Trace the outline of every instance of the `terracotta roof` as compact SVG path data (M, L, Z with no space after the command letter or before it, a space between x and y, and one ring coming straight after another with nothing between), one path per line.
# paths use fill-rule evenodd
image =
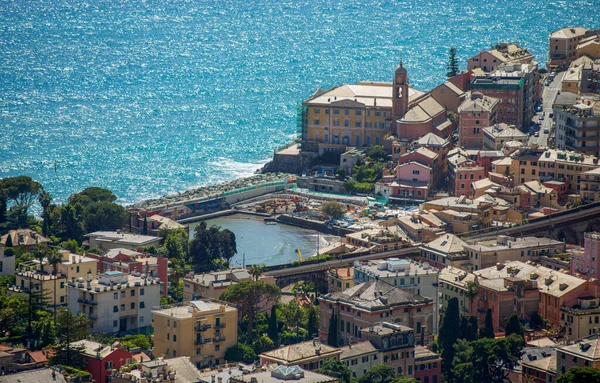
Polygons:
M350 303L357 307L371 311L385 309L394 306L406 306L416 304L426 304L432 301L419 295L412 294L379 279L374 279L340 292L336 292L323 296L322 299L327 300L338 300Z
M426 135L418 139L417 142L419 145L428 146L443 146L448 144L448 140L440 137L432 133L427 133Z
M40 350L38 351L29 351L28 353L32 360L36 363L47 363L48 359L45 351L44 350Z
M457 236L453 234L446 234L440 236L432 241L428 242L424 246L441 252L447 254L459 253L462 252L466 243Z
M576 27L572 28L566 27L559 30L552 32L550 36L552 38L570 38L585 34L588 30L586 28Z
M7 233L0 238L0 244L5 245L9 234L11 237L13 246L33 246L38 244L50 242L47 238L36 232L32 230L28 229L18 229L16 230L12 230Z
M343 353L340 349L323 344L315 345L312 340L305 342L284 346L274 350L266 352L260 355L267 358L279 361L283 364L289 365L290 364L296 364L306 359L318 357L320 358L324 357L326 358Z

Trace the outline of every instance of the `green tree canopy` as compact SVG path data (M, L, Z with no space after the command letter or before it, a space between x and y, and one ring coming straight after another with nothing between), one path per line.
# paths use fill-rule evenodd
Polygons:
M440 327L438 341L442 350L442 372L447 382L453 382L453 376L452 361L454 357L454 345L461 334L459 309L458 304L458 299L455 296L448 301L448 306L443 316L442 322Z
M191 243L189 252L194 270L198 272L205 272L226 267L231 259L237 252L237 247L235 234L227 229L222 229L217 226L207 227L206 223L203 221L195 227L194 238Z
M505 335L507 336L511 334L516 334L522 337L524 336L524 330L517 315L516 314L512 314L508 319L506 322L505 329Z
M493 321L492 310L491 308L488 308L485 315L484 321L484 325L481 327L480 332L480 337L483 338L487 338L494 339L495 337L495 333L493 325Z
M249 336L252 332L255 317L258 313L270 308L272 305L276 304L281 294L280 290L276 285L268 284L262 280L254 281L249 280L237 283L230 286L221 294L220 299L235 304L242 314L248 316L248 327L247 332Z
M333 358L325 360L321 366L315 372L326 375L331 377L338 378L340 383L351 383L352 375L351 371L345 364L338 360Z
M374 161L383 162L381 161L386 161L388 157L388 154L381 145L375 145L370 147L366 155Z
M557 379L557 383L600 383L600 370L596 369L592 367L571 367L567 372L563 374Z
M77 347L72 345L72 343L85 338L89 335L90 321L84 313L77 316L73 315L68 309L61 309L58 314L56 322L56 338L57 344L55 348L56 352L55 356L51 358L50 363L54 365L58 364L70 366L76 368L81 368L85 367L85 360L83 356L84 347Z
M449 57L447 67L448 70L447 75L448 78L453 77L459 74L459 71L458 60L456 56L456 49L453 45L450 49L449 53Z
M241 362L248 364L253 363L257 356L252 347L246 344L242 343L238 343L238 344L227 349L224 357L226 361Z
M43 190L43 186L38 182L34 180L30 177L21 175L22 176L4 178L1 185L9 203L13 203L18 206L28 209L35 203L39 195Z
M113 194L110 190L99 187L93 186L89 187L78 193L71 195L68 200L70 204L82 203L83 207L93 203L110 202L114 202L117 200L117 196Z
M420 382L416 379L411 378L406 376L400 375L393 379L392 380L390 383L418 383Z
M345 213L345 209L344 209L343 205L338 202L334 201L328 201L323 203L321 207L321 211L325 214L333 218L334 219L339 219L343 217Z
M390 383L396 376L395 372L393 368L382 364L378 364L370 369L369 371L359 379L359 383Z

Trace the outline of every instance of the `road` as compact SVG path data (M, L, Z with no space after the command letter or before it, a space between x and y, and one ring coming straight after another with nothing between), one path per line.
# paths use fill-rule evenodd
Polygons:
M543 108L544 118L541 125L539 133L539 137L531 137L530 142L532 143L536 143L540 146L547 147L550 134L552 133L553 121L549 116L553 111L552 107L555 101L559 91L561 82L565 72L560 72L549 86L544 86L542 98L543 98ZM534 118L538 119L539 114ZM543 132L548 131L548 134Z

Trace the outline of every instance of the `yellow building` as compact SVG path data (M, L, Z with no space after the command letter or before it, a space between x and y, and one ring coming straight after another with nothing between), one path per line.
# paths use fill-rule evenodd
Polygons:
M304 148L308 148L321 154L326 151L346 152L346 146L360 146L383 145L385 136L395 129L392 118L393 90L393 84L382 82L360 82L355 85L343 85L325 91L319 90L303 103L302 116ZM422 92L408 88L409 104L424 95Z
M600 33L586 37L580 41L576 48L577 53L577 57L581 57L586 56L591 58L595 60L600 58Z
M94 279L97 275L97 260L82 255L72 254L68 251L62 251L62 262L58 266L55 274L53 268L45 259L41 265L38 260L27 262L20 265L20 269L16 274L16 285L9 289L8 294L20 292L27 292L40 293L49 306L67 305L67 282L88 277L89 272Z
M585 34L588 30L584 28L577 27L571 28L565 27L550 34L549 39L549 57L547 63L547 68L566 68L571 62L577 58L577 47L584 37Z
M237 327L238 313L237 309L216 301L202 300L190 301L187 305L156 310L152 311L154 332L154 355L166 358L182 356L189 356L191 361L199 368L224 364L224 356L227 349L237 344Z
M565 334L570 339L579 339L597 333L600 328L600 298L594 297L583 297L577 299L577 305L573 307L564 306L560 308L561 314L561 322L565 329Z
M328 278L328 293L334 292L341 291L354 287L354 269L350 267L345 268L337 268L329 269L327 274Z

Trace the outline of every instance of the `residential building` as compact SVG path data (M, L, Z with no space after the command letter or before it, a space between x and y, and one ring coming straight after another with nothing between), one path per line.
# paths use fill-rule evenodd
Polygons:
M581 153L598 157L600 154L600 101L588 100L583 99L571 107L555 108L554 112L556 116L556 144L558 149L572 150Z
M521 129L525 129L529 127L530 123L536 112L535 107L541 100L542 94L542 88L540 85L540 76L538 70L538 66L537 62L521 63L511 62L498 65L500 66L488 76L492 78L512 78L522 80L522 98L512 103L520 104L521 108L520 113L521 123L517 123L516 126ZM512 98L502 100L509 103L503 106L501 101L501 108L506 108L499 113L505 113L511 106Z
M15 271L15 258L14 253L12 249L6 252L5 251L5 246L0 243L0 275L4 276L9 275L14 275Z
M419 162L411 161L412 162L402 163L396 167L396 180L397 186L392 184L392 192L391 197L395 197L404 198L411 197L416 199L423 200L428 196L433 176L432 168Z
M467 93L457 86L451 82L447 81L433 89L430 93L433 98L441 105L447 110L454 113L458 113L458 108L461 104L467 97Z
M386 320L361 330L361 338L369 341L380 351L379 362L393 369L397 374L401 374L409 377L414 378L415 354L415 344L426 342L424 333L420 333L421 337L417 332L417 339L415 339L415 329L398 323L393 323L392 320ZM421 331L427 331L424 327Z
M354 168L359 161L365 161L366 155L363 151L353 147L340 155L340 169L344 170L348 176L351 175Z
M565 345L561 345L556 348L557 356L556 358L557 362L557 375L563 374L573 367L591 367L595 369L600 369L600 335L596 333L585 338L581 339L574 343Z
M495 97L498 101L496 119L485 124L481 127L490 126L497 122L502 122L515 126L520 129L524 129L529 126L530 121L525 118L525 112L530 109L524 105L527 95L525 91L526 82L524 77L508 76L490 76L475 77L470 84L471 91L481 93L487 96ZM481 140L479 145L484 144Z
M332 347L314 340L303 342L284 346L274 350L265 352L259 355L260 365L264 366L268 364L276 364L286 366L298 366L305 370L313 371L317 369L322 365L324 361L332 358L340 361L341 349L336 347Z
M446 210L435 211L434 214L447 223L448 231L455 234L463 234L479 230L482 226L482 219L476 213L462 212L448 209ZM443 233L442 235L437 238L443 238Z
M486 178L486 171L484 167L480 166L473 162L466 162L459 165L455 170L454 193L457 197L466 196L471 196L473 188L472 185L475 182Z
M588 29L577 27L572 28L566 27L559 30L552 32L549 37L549 58L546 65L549 69L554 68L563 69L567 68L571 61L575 60L577 56L576 50L579 43L583 38Z
M478 149L482 149L484 141L483 129L496 123L498 116L499 99L493 97L484 95L482 92L474 91L468 94L465 100L458 108L459 120L459 140L458 145L462 147Z
M155 310L151 311L154 330L154 344L153 355L167 358L181 356L189 356L191 361L199 368L219 365L225 362L224 356L227 349L237 344L237 331L238 313L237 309L218 302L206 300L195 300L185 305Z
M600 28L595 30L590 30L585 33L583 39L579 40L576 49L577 57L581 57L586 56L592 59L596 60L600 59Z
M483 128L483 145L486 150L499 150L503 148L505 142L517 141L525 145L529 139L529 135L515 128L504 123L500 123L487 127Z
M580 192L581 200L585 203L591 203L600 201L600 167L595 169L586 171L581 173L580 178Z
M342 291L354 287L355 283L353 278L354 274L354 268L350 267L345 268L332 268L327 271L328 285L328 293Z
M581 57L571 62L561 81L561 92L571 92L576 94L587 93L593 93L593 88L597 85L592 83L592 78L590 78L596 67L594 60L586 56L581 56Z
M446 311L450 299L457 298L461 315L473 315L474 313L471 307L473 306L473 302L467 295L468 290L467 283L477 281L475 275L462 269L450 266L448 266L441 270L439 277L440 305L440 316Z
M429 133L424 136L418 139L415 143L420 147L425 148L438 155L440 165L443 172L447 171L447 164L446 160L450 149L450 142L448 138L444 139L432 133Z
M151 277L130 275L117 271L109 271L99 275L97 279L93 278L93 274L89 272L85 280L81 278L68 281L67 292L69 310L74 314L85 313L91 321L91 333L113 333L138 332L144 334L149 332L151 324L151 309L159 304L160 296L160 281Z
M392 226L387 228L382 227L362 230L352 233L346 234L345 239L348 244L369 249L375 252L379 252L400 249L409 246L412 242L406 233L398 226Z
M257 372L243 375L231 376L229 383L282 383L290 381L297 383L339 383L339 379L325 375L320 374L310 371L306 371L297 366L290 366L290 367L281 365L270 371Z
M147 230L148 235L160 236L160 232L165 230L182 229L187 230L185 226L175 221L177 219L186 217L191 211L185 205L174 209L170 209L168 218L165 210L161 213L166 215L164 216L153 211L149 211L145 209L133 208L127 210L131 216L130 221L132 230L139 234L143 232L144 228Z
M467 70L472 70L480 67L484 72L494 72L501 64L510 63L532 63L534 56L527 49L522 47L516 43L510 43L504 42L498 44L489 50L482 51L478 54L468 59L467 64Z
M478 296L474 301L480 323L483 323L486 310L491 309L495 329L502 328L509 316L516 313L521 320L529 319L534 312L538 312L550 325L557 329L561 327L561 307L571 307L576 305L579 298L595 294L595 284L565 273L534 264L530 262L512 261L503 264L499 263L492 267L472 272L476 275L479 286Z
M474 198L478 198L483 196L489 192L487 191L493 191L502 186L494 182L489 178L484 178L471 183L471 190L470 195Z
M579 194L581 175L586 172L600 167L598 164L598 157L565 150L553 149L548 149L541 154L538 159L539 165L539 178L543 181L553 180L566 182L567 186L567 193L572 194Z
M216 299L230 286L236 283L244 281L252 280L253 278L249 271L244 268L231 268L231 269L206 273L187 275L184 279L184 300L211 299ZM275 278L269 275L264 274L259 278L269 284L275 284Z
M577 300L577 304L571 307L567 306L562 306L560 309L560 316L561 324L565 330L565 335L570 339L577 339L591 335L600 332L600 298L592 296L585 297L582 297Z
M58 369L54 367L50 368L44 368L25 371L13 374L9 374L3 375L1 379L2 383L41 383L45 382L62 383L68 383L64 375L62 375Z
M414 363L414 378L418 381L424 383L437 383L442 381L441 363L442 361L441 356L425 347L421 346L415 346Z
M86 361L86 370L90 372L95 382L109 382L108 377L111 376L113 369L118 369L126 365L133 363L133 354L130 352L118 342L112 345L106 345L90 340L86 339L71 343L71 347L82 347L83 351L83 357Z
M408 215L402 216L397 219L397 225L409 236L413 243L433 240L435 238L444 233L447 227L446 223L434 214L428 212L426 213L415 213L409 216Z
M531 348L527 348L524 354L521 358L521 382L544 383L550 383L555 382L557 377L556 368L557 361L556 358L556 347L547 347ZM531 352L533 348L536 352Z
M463 246L465 251L468 255L471 263L475 270L484 269L495 265L499 263L504 263L508 261L535 261L539 256L563 253L566 250L564 242L554 240L549 238L525 237L519 238L502 235L498 235L497 237L469 240Z
M123 371L115 370L114 369L109 381L112 383L140 383L144 382L161 383L193 383L218 382L215 380L205 380L205 376L191 363L188 357L184 356L175 358L150 360L139 363L139 368L135 369L128 368ZM229 379L219 381L227 383ZM240 374L243 373L238 370Z
M34 249L40 244L48 243L50 241L48 239L35 231L28 229L18 229L16 230L11 230L6 234L0 237L0 245L6 246L7 241L9 236L11 237L11 242L13 247L17 247L21 246L26 249Z
M524 182L523 186L530 190L532 194L532 206L537 207L558 207L558 194L556 190L552 188L546 186L537 180L535 181Z
M371 341L363 341L356 343L350 343L346 346L341 347L340 361L344 364L351 370L354 377L359 378L363 376L369 370L373 367L381 363L380 352Z
M488 227L492 221L492 216L494 203L479 199L472 200L464 196L458 197L448 197L424 202L423 209L428 210L435 210L439 211L448 210L452 210L456 212L473 214L477 217L472 218L473 223L470 227L471 231ZM450 226L454 227L456 223L452 222Z
M426 342L432 339L434 325L437 321L437 316L434 315L433 300L409 292L379 279L374 279L343 291L331 293L320 297L320 340L326 342L331 317L334 312L339 321L336 326L337 332L337 338L342 346L352 341L365 340L360 330L369 328L378 324L383 320L405 325L420 333L422 328L426 328Z
M445 234L429 242L425 243L420 246L422 258L435 267L442 269L448 266L459 267L464 263L469 262L469 258L464 249L465 242L463 241L457 236L453 234Z
M152 236L126 233L119 230L117 231L101 231L90 233L85 235L89 240L89 244L90 248L97 248L103 250L122 248L133 250L139 250L143 247L148 246L154 246L157 248L160 246L161 238Z
M437 296L437 289L439 269L431 267L428 263L422 263L407 259L390 258L385 260L369 261L358 261L354 262L354 281L355 285L370 281L377 279L414 294L433 299Z
M571 274L579 276L586 279L594 278L596 279L600 279L600 233L594 232L584 233L584 252L571 252L570 263L570 270Z
M3 374L7 372L12 372L19 371L36 367L36 363L31 363L28 359L28 350L25 348L17 346L13 347L8 345L0 344L0 374L4 375Z
M67 282L89 277L95 278L97 274L97 260L83 255L73 254L68 251L61 251L62 261L57 266L56 273L48 263L46 259L41 263L37 260L21 263L19 267L21 269L16 272L16 285L9 289L8 294L23 292L27 293L30 292L39 294L41 299L45 301L50 307L55 307L67 304Z
M114 248L101 255L88 253L87 256L98 260L98 273L102 273L108 271L120 271L126 274L143 274L149 277L158 278L161 283L161 295L166 296L168 291L168 260L160 255L155 256L150 254L146 254L124 248Z

